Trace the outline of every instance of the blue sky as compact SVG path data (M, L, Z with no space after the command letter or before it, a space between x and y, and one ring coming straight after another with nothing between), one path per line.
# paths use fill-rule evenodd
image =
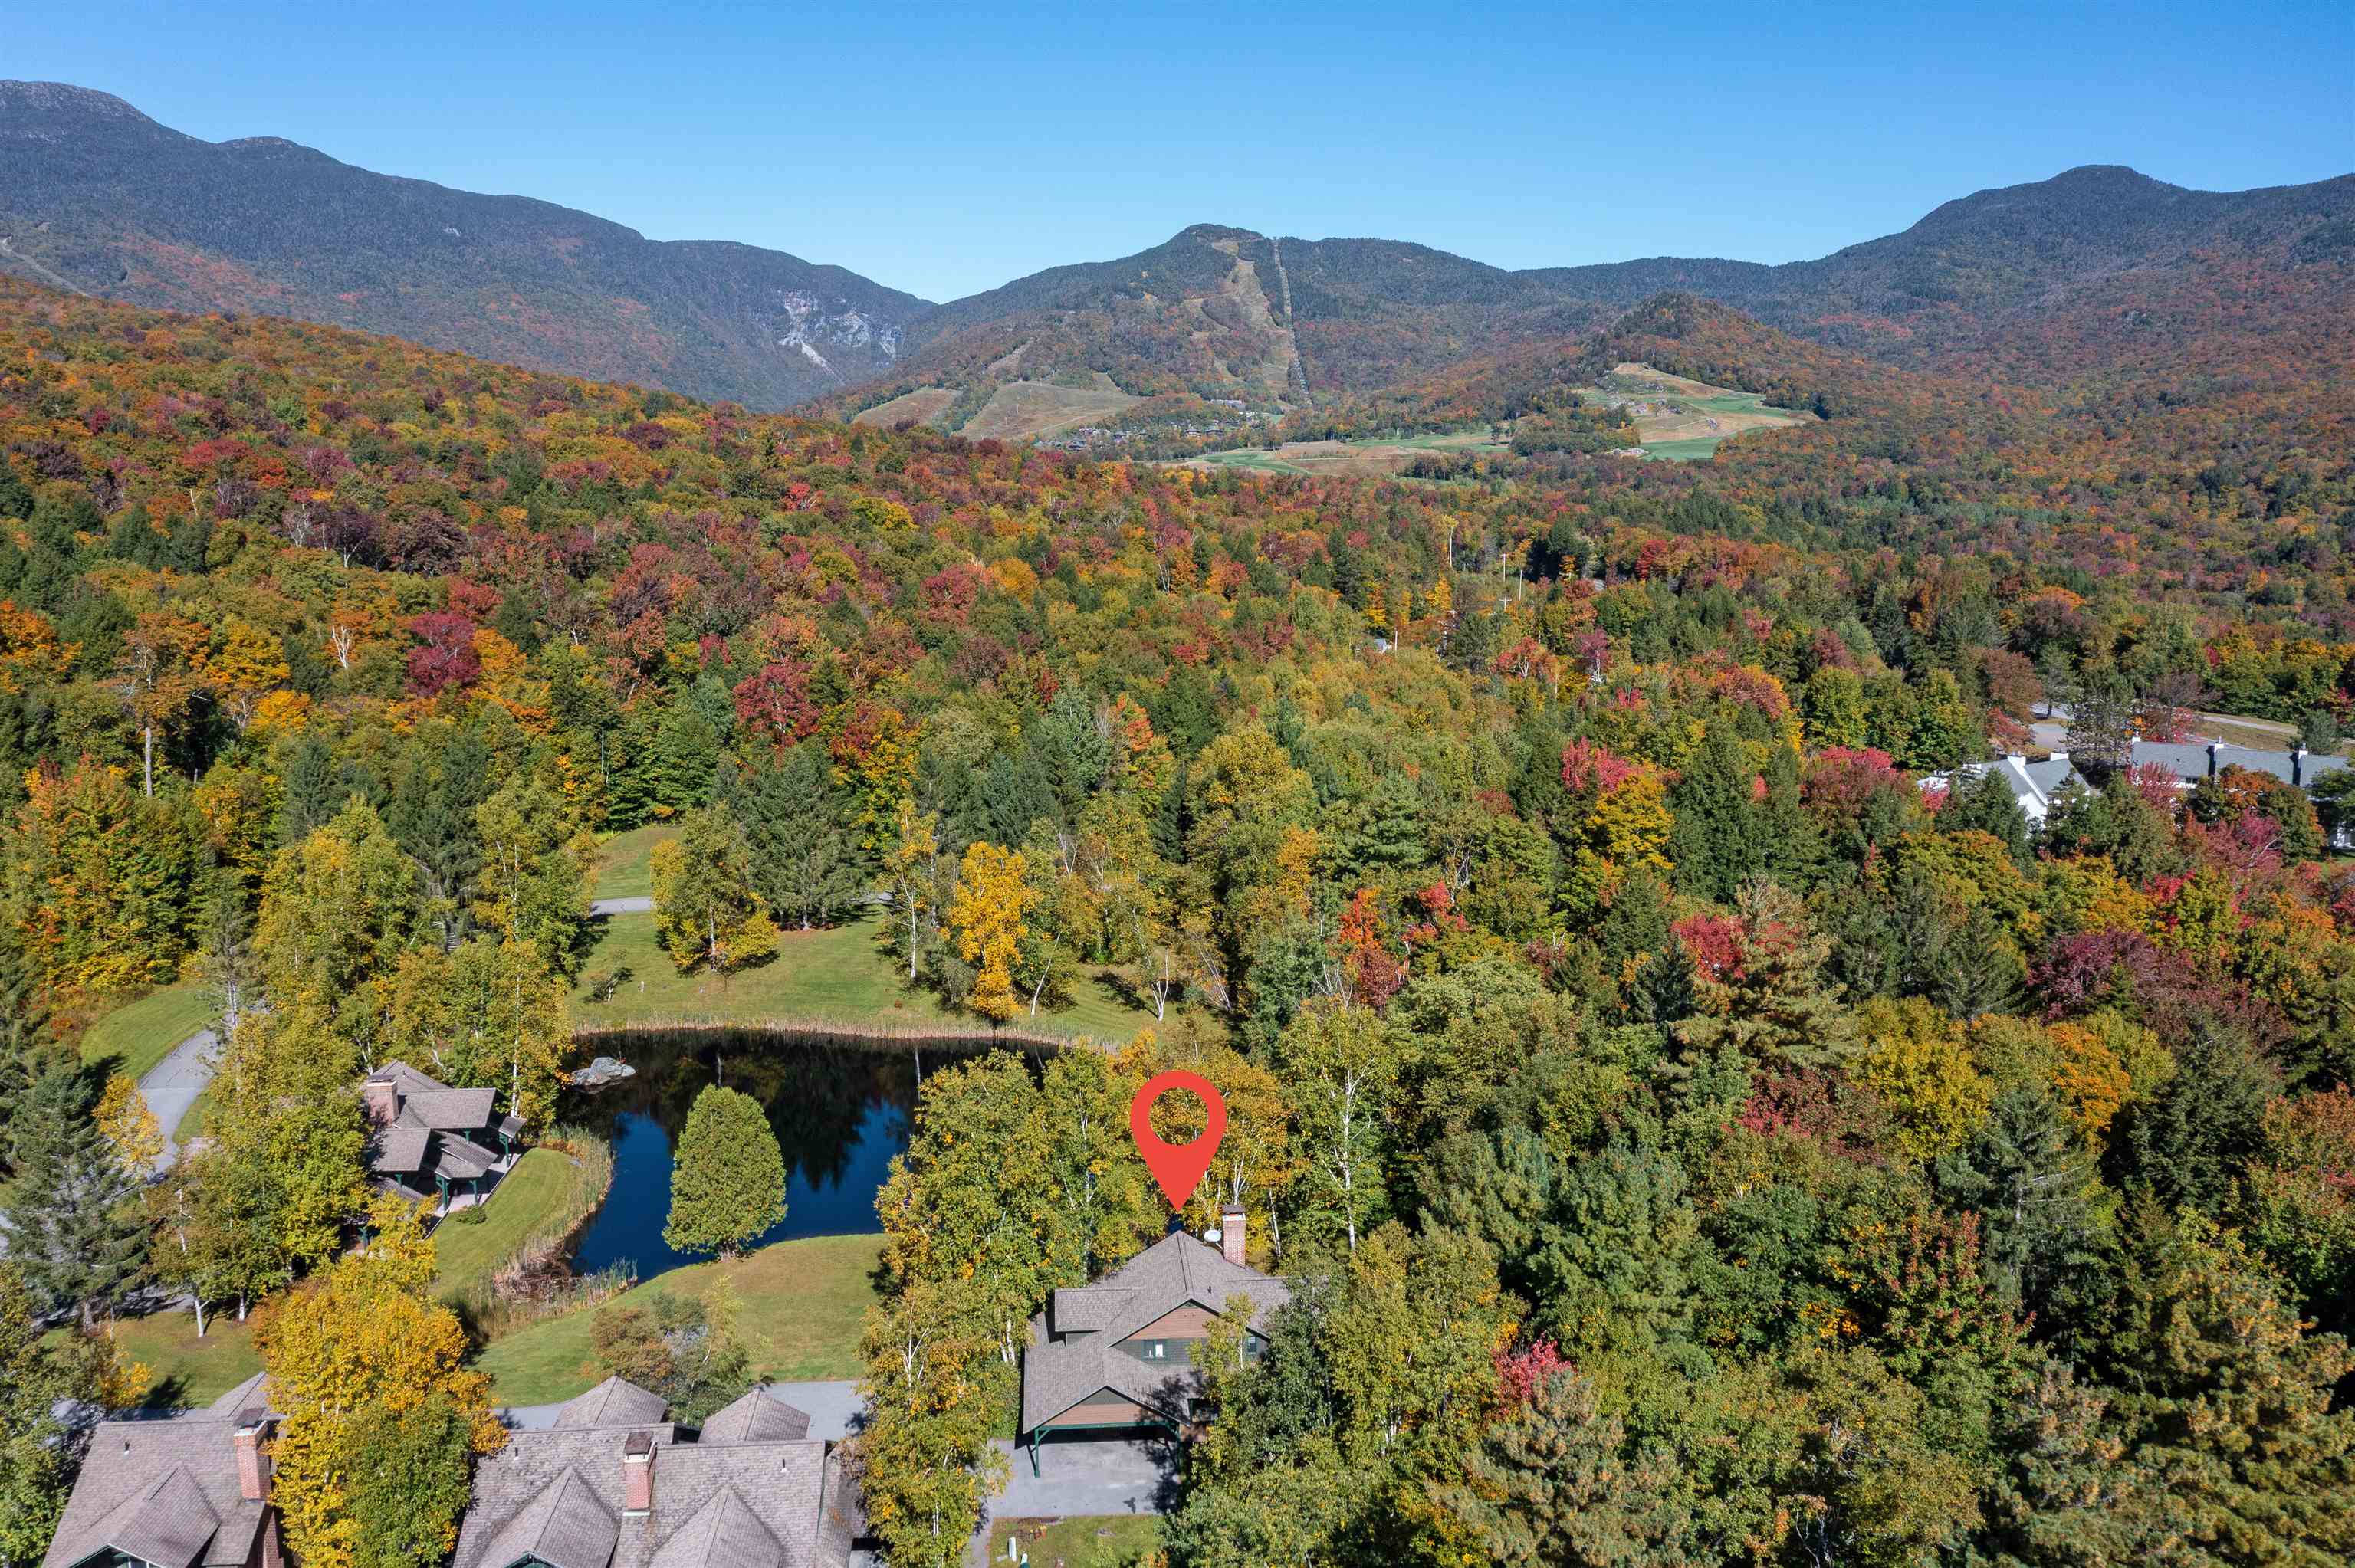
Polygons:
M2355 5L2322 5L1622 6L1617 8L1282 4L840 6L619 4L272 7L190 3L16 8L0 48L0 75L69 81L118 93L165 123L207 139L281 134L366 167L580 207L660 238L721 238L775 247L938 300L975 291L1049 265L1127 254L1203 220L1284 234L1408 238L1513 268L1668 254L1787 261L1905 228L1942 200L2090 163L2126 163L2164 180L2211 190L2305 182L2355 170Z

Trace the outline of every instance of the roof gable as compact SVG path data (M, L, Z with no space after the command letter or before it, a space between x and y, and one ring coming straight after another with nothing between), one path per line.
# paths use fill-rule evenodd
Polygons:
M100 1528L103 1542L140 1561L167 1568L185 1568L196 1563L219 1527L220 1519L186 1467L176 1467L148 1489L125 1499Z
M536 1560L550 1568L608 1568L619 1533L619 1520L589 1483L575 1471L570 1470L521 1510L490 1541L478 1560L485 1568L515 1568L517 1563Z
M805 1413L778 1398L764 1386L757 1386L706 1420L697 1436L700 1446L771 1441L800 1441L807 1438L811 1417Z
M559 1429L613 1427L638 1427L663 1423L667 1405L662 1396L617 1376L610 1376L591 1389L561 1405L552 1425Z
M783 1543L732 1487L723 1486L653 1553L647 1568L783 1568L787 1559Z

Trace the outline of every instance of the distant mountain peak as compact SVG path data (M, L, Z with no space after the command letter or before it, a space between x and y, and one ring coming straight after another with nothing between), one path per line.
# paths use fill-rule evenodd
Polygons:
M103 91L62 82L0 79L0 110L54 113L70 111L91 116L134 122L151 125L157 123L123 99Z
M1187 227L1173 237L1170 243L1190 240L1210 243L1225 240L1250 241L1263 239L1265 236L1245 228L1212 223L1197 223Z

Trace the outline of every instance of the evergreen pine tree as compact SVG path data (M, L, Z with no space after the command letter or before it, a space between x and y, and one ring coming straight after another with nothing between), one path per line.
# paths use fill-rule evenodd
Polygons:
M1984 1231L1982 1264L1995 1287L2045 1319L2057 1285L2088 1261L2096 1231L2088 1194L2096 1188L2093 1160L2045 1088L2024 1083L1997 1097L1987 1122L1970 1144L1941 1160L1937 1171L1939 1187L1951 1203L1979 1213Z
M2278 1075L2231 1031L2208 1022L2175 1051L2177 1072L2152 1098L2130 1106L2123 1117L2124 1135L2112 1149L2114 1175L2122 1189L2144 1184L2169 1209L2187 1205L2211 1216L2220 1213L2247 1161L2264 1149L2264 1107L2279 1091Z
M60 1063L44 1074L27 1099L16 1139L20 1166L5 1208L11 1259L45 1310L75 1309L84 1328L124 1299L144 1269L148 1230L135 1202L143 1174L131 1171L91 1117L93 1096L79 1065Z
M776 920L806 928L837 923L852 906L865 883L856 847L833 787L831 767L822 747L806 742L791 749L778 768L754 769L734 765L722 768L717 796L743 826L754 886Z
M720 747L720 736L705 714L691 701L672 704L653 733L650 751L643 763L654 803L677 813L703 804L709 800L713 787Z
M417 868L426 900L426 917L434 924L444 950L453 949L473 924L471 905L483 861L483 840L476 814L493 788L490 753L478 730L470 725L453 728L437 725L420 727L385 815L385 827Z
M1756 799L1756 773L1729 726L1712 725L1700 749L1668 792L1675 821L1668 849L1678 890L1721 903L1732 903L1745 881L1769 868L1778 853Z
M281 844L294 844L333 819L344 804L347 792L341 779L333 749L325 739L307 731L296 738L279 770L282 783L278 835Z
M15 1146L18 1129L28 1125L25 1114L32 1086L67 1054L54 1039L46 1005L11 921L0 920L0 1169L14 1169L22 1162Z
M785 1172L779 1145L759 1104L740 1091L715 1085L703 1088L692 1107L674 1160L671 1202L664 1236L667 1245L682 1252L717 1253L727 1258L785 1218Z

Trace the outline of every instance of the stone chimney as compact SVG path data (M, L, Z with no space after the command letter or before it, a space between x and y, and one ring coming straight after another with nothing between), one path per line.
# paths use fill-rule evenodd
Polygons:
M655 1444L648 1432L635 1432L627 1438L623 1457L623 1510L625 1514L645 1515L652 1510Z
M2291 781L2294 785L2304 787L2306 783L2305 776L2305 765L2309 755L2307 748L2300 741L2291 754Z
M273 1430L263 1408L250 1407L240 1413L233 1435L240 1498L247 1501L264 1502L269 1499L272 1464L264 1446Z
M389 1073L371 1074L364 1082L362 1091L364 1108L370 1121L379 1126L390 1126L398 1117L398 1093Z
M1229 1264L1246 1267L1246 1216L1239 1204L1223 1205L1220 1216L1220 1245L1222 1255Z
M2211 742L2205 747L2207 761L2207 777L2215 778L2219 772L2219 754L2223 748L2222 743Z

